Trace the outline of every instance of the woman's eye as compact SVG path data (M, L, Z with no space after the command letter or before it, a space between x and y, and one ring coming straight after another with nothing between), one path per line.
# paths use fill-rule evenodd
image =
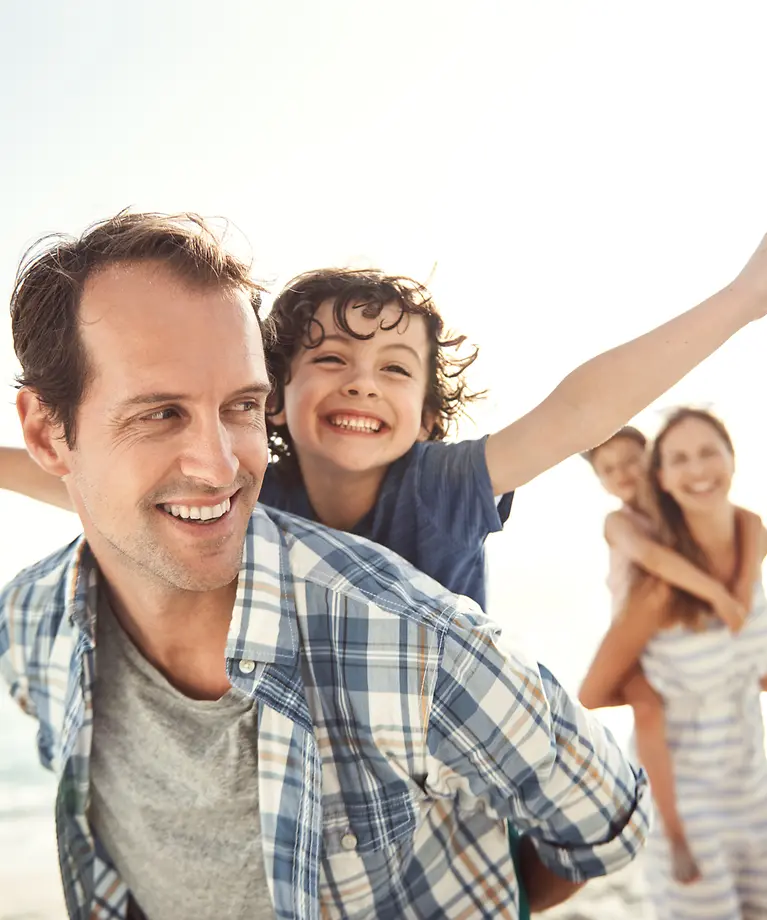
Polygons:
M385 370L402 375L408 377L412 376L409 371L405 368L399 365L389 365L385 367Z
M315 358L312 363L336 363L340 364L343 363L341 357L334 355L322 355Z

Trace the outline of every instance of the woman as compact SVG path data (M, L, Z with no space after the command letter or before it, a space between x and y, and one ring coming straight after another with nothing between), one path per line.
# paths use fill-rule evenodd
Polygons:
M648 845L649 890L660 920L754 920L767 917L767 775L760 691L767 688L767 603L760 579L755 582L752 608L740 631L730 631L698 599L647 578L635 583L625 607L602 642L582 688L582 697L590 706L619 705L626 682L642 679L636 664L640 660L646 678L665 703L667 741L672 755L678 805L701 877L695 884L684 885L673 878L668 843L657 826ZM658 511L659 537L731 589L742 566L737 510L728 497L735 462L732 442L723 424L708 412L683 408L670 417L657 437L650 456L649 480ZM762 532L761 559L767 551L767 531Z

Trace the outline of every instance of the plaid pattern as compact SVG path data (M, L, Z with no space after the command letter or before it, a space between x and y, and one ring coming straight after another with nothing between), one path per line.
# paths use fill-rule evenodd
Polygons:
M471 601L453 595L379 546L261 507L251 517L227 649L227 669L232 683L259 700L259 790L265 861L277 919L334 918L518 918L518 891L503 818L532 837L544 862L565 877L581 880L616 870L631 860L644 841L648 820L648 791L642 773L635 774L606 729L570 699L546 668L498 647L498 630ZM98 570L82 539L17 576L0 597L0 667L16 700L39 721L39 756L60 778L56 815L61 868L70 916L79 920L127 919L133 910L129 891L91 832L87 819Z

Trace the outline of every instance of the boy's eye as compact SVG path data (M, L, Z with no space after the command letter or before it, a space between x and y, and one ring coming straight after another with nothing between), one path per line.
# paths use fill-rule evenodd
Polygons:
M408 370L402 366L394 364L390 364L392 365L387 365L384 369L387 371L393 372L407 377L411 377L412 376Z

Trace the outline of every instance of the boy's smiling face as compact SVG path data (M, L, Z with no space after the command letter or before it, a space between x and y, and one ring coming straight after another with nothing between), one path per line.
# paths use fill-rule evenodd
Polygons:
M633 439L626 437L616 437L597 448L592 457L592 464L601 484L608 493L620 499L625 504L632 504L636 499L641 481L645 473L646 449Z
M331 301L324 301L317 310L309 332L315 341L319 336L319 323L326 334L319 347L302 347L292 360L290 381L284 386L284 409L272 419L277 425L287 424L302 470L329 473L362 473L385 469L409 450L416 441L428 437L423 417L429 374L429 345L426 322L421 315L405 315L395 327L401 311L396 304L386 305L378 316L364 316L364 309L349 308L347 317L350 328L357 334L373 336L364 340L351 337L335 325Z

